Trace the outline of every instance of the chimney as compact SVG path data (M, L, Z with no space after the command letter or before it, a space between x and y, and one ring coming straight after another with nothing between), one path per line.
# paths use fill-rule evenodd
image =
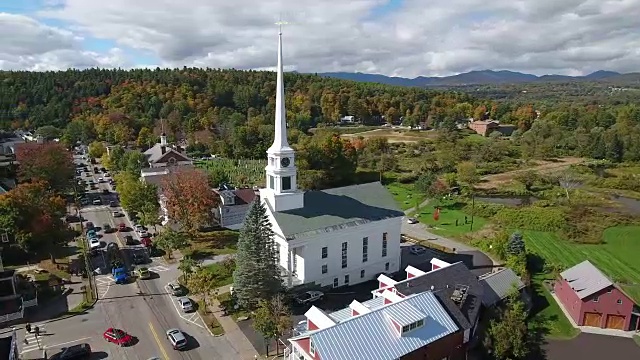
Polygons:
M160 143L164 148L167 144L167 137L165 133L163 132L160 137ZM164 154L164 149L163 152Z
M166 147L165 145L161 145L161 154L165 154L166 152Z

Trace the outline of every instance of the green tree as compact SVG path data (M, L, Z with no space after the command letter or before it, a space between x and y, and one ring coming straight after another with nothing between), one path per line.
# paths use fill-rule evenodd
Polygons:
M487 334L486 343L487 348L490 349L496 359L501 360L515 360L527 358L531 350L531 338L526 321L527 317L527 313L523 302L514 294L508 298L507 305L504 311L495 319L491 320Z
M49 141L60 137L62 133L61 130L51 125L46 125L41 127L36 130L36 135L38 136L42 136L44 139Z
M270 300L261 299L258 303L257 309L255 310L253 327L263 335L268 340L278 339L292 328L291 314L282 295L278 294ZM278 346L278 342L276 340L276 347ZM276 354L279 350L276 348ZM267 347L267 354L269 351Z
M137 146L144 149L153 146L156 142L156 137L155 137L150 129L146 127L142 127L139 132L138 135L136 142Z
M414 185L415 189L419 192L423 194L427 194L437 179L436 175L434 173L430 172L425 172L419 176Z
M197 271L199 267L199 262L198 262L191 257L189 256L185 256L180 260L178 268L183 274L183 276L188 283L190 275L194 273L194 271Z
M539 179L538 175L535 171L531 170L526 170L528 171L522 171L517 173L514 178L524 186L527 191L531 191L532 188Z
M211 295L215 290L214 286L216 278L215 275L205 268L201 267L197 267L195 271L190 275L187 283L190 290L196 294L202 297L205 305L205 310L210 303L210 299Z
M526 253L526 249L524 240L522 235L518 232L514 232L510 237L507 246L506 250L507 254L515 256Z
M457 170L457 175L458 181L465 184L471 188L472 188L478 183L480 179L477 172L476 166L473 162L467 161L458 164L456 168Z
M240 232L237 246L236 263L236 268L233 275L235 292L240 305L250 309L255 307L260 299L268 300L281 291L282 281L277 263L277 257L273 231L264 206L260 201L254 201L248 210L243 227Z
M105 145L101 142L97 141L93 141L88 147L88 155L91 157L96 159L101 158L106 154L107 150Z
M156 236L154 242L157 247L163 250L167 253L168 257L171 258L173 251L185 248L189 245L189 241L184 233L175 231L170 228L166 228Z

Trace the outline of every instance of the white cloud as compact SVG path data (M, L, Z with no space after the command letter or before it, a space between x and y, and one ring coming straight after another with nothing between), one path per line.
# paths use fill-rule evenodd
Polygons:
M507 69L540 74L546 73L575 74L604 69L625 72L638 71L640 40L640 0L405 0L401 8L386 16L373 18L370 12L386 0L261 0L191 0L187 2L176 0L113 0L107 1L55 0L56 7L39 12L39 17L59 20L70 25L66 30L45 27L33 21L30 25L22 25L24 37L33 36L29 41L14 41L6 52L16 58L33 51L32 69L39 59L57 66L63 63L63 54L50 61L40 55L62 49L78 51L78 36L116 41L117 47L141 50L156 55L159 65L172 67L195 66L250 68L268 68L275 65L276 28L274 24L280 15L291 24L285 27L285 64L301 72L350 71L374 72L397 76L442 75L481 69ZM126 63L126 53L114 55L85 52L82 62L116 66L119 61ZM53 41L41 41L48 30Z
M122 66L126 63L122 52L118 49L112 49L103 54L83 50L80 46L82 38L72 33L71 31L45 25L31 18L21 15L0 13L0 33L4 35L0 37L0 69L11 70L29 70L40 71L66 69L72 67L77 68Z

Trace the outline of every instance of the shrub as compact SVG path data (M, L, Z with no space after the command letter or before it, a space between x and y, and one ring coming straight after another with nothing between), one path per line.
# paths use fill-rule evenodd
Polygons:
M505 208L497 212L493 219L498 223L509 228L513 228L540 231L546 231L553 232L563 230L566 224L566 215L561 209L535 207Z
M400 176L399 176L397 181L400 183L404 184L408 184L413 183L418 180L419 175L415 173L412 173L408 174L403 174Z
M603 242L603 232L607 228L630 223L633 220L628 216L622 214L597 210L590 208L576 208L571 211L567 217L567 225L561 234L570 240L578 243L593 244L598 244Z
M506 206L502 204L496 204L480 202L476 202L474 206L470 203L469 203L463 208L463 212L470 214L472 213L477 216L484 218L490 218L496 215L502 209L506 208Z

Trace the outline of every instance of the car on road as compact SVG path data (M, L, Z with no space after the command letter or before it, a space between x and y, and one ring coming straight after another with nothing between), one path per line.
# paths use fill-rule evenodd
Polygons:
M152 246L152 241L150 236L143 236L142 238L141 236L140 242L144 247L149 248Z
M141 267L136 270L136 273L139 278L140 279L145 280L143 279L148 279L151 277L151 273L147 267Z
M177 350L185 348L187 345L187 340L183 332L177 329L169 329L166 333L167 338L170 342L173 348L173 349Z
M319 291L308 291L303 293L302 293L295 296L294 299L298 304L305 304L312 303L319 300L322 300L325 294Z
M407 221L408 224L414 224L418 223L418 220L414 218L408 218Z
M118 226L118 231L123 232L127 231L128 229L125 223L120 223Z
M100 205L102 204L102 200L98 198L97 198L93 200L92 203L94 205Z
M192 302L189 298L185 297L181 297L177 299L182 309L185 313L194 311L194 307Z
M127 234L124 238L125 242L125 245L135 245L135 241L133 237L134 236L128 235Z
M184 289L180 284L174 283L170 283L169 282L168 287L171 292L173 296L181 296L185 294L185 290Z
M103 229L105 233L109 233L113 231L113 229L110 224L105 223L104 225L103 223Z
M414 255L421 255L425 254L427 250L425 247L418 245L413 245L409 247L409 252Z
M129 345L133 342L133 338L131 335L120 329L114 328L109 328L103 333L103 337L107 342L114 343L120 346L125 346Z
M118 206L117 202L113 201L110 201L109 204L110 207L116 207Z
M90 221L89 221L85 223L85 228L89 230L95 229L94 228L94 224Z
M62 348L60 352L53 355L48 359L52 360L67 360L88 359L92 353L90 345L86 343L82 343L64 348Z
M124 216L123 213L122 213L118 211L114 211L113 210L112 215L115 219L115 217L120 217Z

